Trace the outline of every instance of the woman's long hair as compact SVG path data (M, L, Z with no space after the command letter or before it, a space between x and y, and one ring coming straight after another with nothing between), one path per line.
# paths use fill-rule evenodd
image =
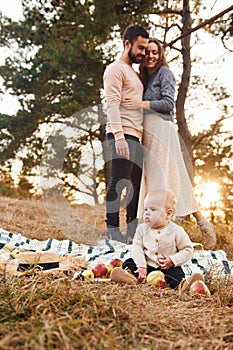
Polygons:
M149 43L155 43L158 47L159 58L157 63L155 67L155 72L159 70L161 67L162 66L167 66L168 68L168 64L165 55L164 49L162 45L159 40L155 39L151 39L150 38ZM142 82L144 86L144 88L146 88L148 80L149 75L148 74L147 69L144 65L144 61L140 64L139 69L139 75Z

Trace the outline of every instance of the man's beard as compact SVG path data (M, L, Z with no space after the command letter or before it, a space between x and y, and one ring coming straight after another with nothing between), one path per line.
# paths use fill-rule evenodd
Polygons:
M129 57L132 63L136 63L136 64L141 62L143 58L137 58L137 56L132 53L132 47L131 47L128 53L128 57Z

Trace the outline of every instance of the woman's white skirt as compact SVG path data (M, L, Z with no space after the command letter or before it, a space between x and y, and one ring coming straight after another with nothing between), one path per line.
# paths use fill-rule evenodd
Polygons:
M158 114L149 114L144 116L144 129L142 142L143 146L144 160L143 171L138 210L138 218L142 219L143 211L143 202L147 192L159 189L168 189L173 191L177 198L177 204L175 214L175 216L185 216L200 210L194 195L193 189L184 160L181 148L178 134L176 126L173 122L163 120Z

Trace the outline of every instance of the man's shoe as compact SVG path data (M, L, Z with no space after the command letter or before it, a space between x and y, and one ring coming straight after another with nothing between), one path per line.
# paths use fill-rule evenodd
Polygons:
M125 270L119 267L115 267L111 272L110 277L112 281L119 283L133 285L137 283L137 279L132 273L128 272Z
M179 293L179 295L182 295L184 292L189 291L191 285L196 281L200 280L204 282L204 276L199 273L194 273L189 277L183 278L178 287Z
M214 250L214 249L216 245L217 239L216 241L216 236L215 232L214 227L211 223L207 222L205 228L201 229L201 231L205 241L204 244L204 249L210 250Z
M120 231L119 227L108 227L107 229L106 238L112 240L118 241L123 243L127 243L127 240L125 236L124 237Z

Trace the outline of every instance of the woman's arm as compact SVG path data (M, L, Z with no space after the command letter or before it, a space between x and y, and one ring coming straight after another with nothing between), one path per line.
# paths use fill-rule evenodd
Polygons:
M154 77L153 81L151 81L146 90L144 94L144 100L140 101L131 97L126 98L125 101L135 106L148 110L152 110L155 112L167 113L173 111L175 103L174 99L175 95L175 79L173 74L168 67L161 67L158 73Z
M175 79L173 74L168 67L161 67L159 71L155 75L152 81L150 81L144 94L144 101L150 101L150 109L158 113L168 113L174 111L175 101Z

